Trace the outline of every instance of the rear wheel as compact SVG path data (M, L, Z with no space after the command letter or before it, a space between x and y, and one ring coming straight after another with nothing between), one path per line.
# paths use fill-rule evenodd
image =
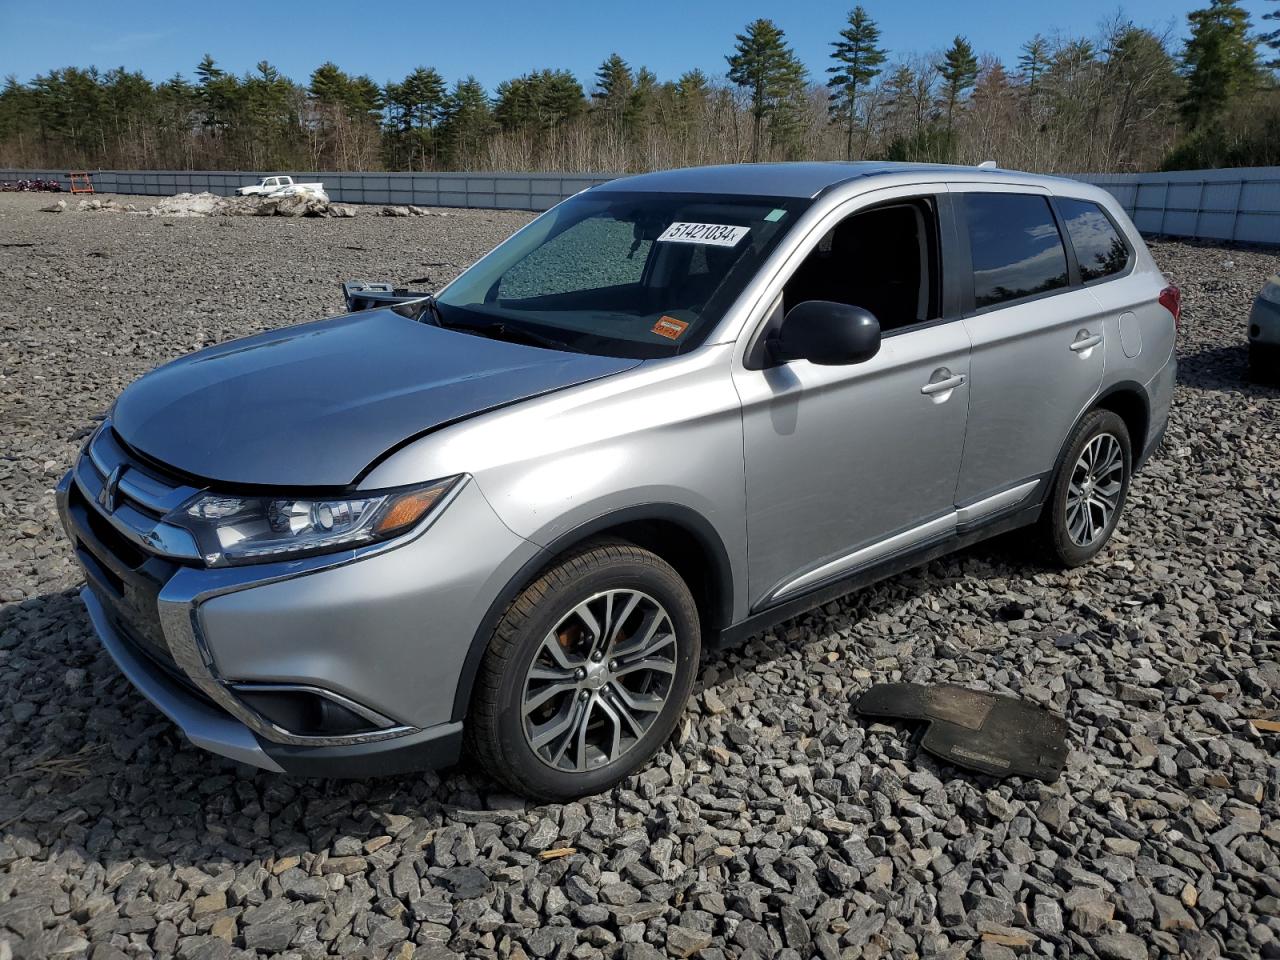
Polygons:
M468 739L489 773L520 793L545 800L563 800L606 790L646 763L671 734L692 689L700 648L699 620L693 598L679 574L657 555L628 543L614 541L589 544L563 557L522 592L499 623L482 663L468 720Z
M1089 561L1102 549L1114 530L1127 497L1132 468L1131 442L1125 422L1115 413L1107 410L1094 410L1085 416L1073 432L1040 521L1039 538L1050 560L1064 567L1073 567Z

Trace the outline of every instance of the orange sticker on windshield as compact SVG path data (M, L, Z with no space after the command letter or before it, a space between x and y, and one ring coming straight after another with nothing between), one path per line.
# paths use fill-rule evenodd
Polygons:
M652 332L672 340L678 339L688 327L688 323L663 314L652 328Z

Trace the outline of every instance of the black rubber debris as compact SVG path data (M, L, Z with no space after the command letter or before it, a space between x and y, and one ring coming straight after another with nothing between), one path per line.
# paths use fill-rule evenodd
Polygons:
M1024 700L951 685L927 686L905 682L872 685L857 701L854 708L864 716L926 721L928 725L920 742L924 749L952 765L996 776L1025 776L1052 783L1057 780L1067 760L1066 719Z

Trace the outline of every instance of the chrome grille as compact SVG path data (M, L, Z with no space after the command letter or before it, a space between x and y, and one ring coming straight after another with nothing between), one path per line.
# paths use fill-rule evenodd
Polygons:
M131 455L119 441L108 421L95 435L76 467L75 480L89 505L123 536L148 553L169 558L195 560L200 557L194 540L187 531L162 521L164 516L200 491L196 488L163 474Z

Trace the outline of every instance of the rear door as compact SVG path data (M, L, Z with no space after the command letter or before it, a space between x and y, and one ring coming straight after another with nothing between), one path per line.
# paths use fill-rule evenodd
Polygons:
M953 184L961 245L969 248L967 277L973 284L964 322L972 344L969 416L956 499L968 519L981 520L986 514L1011 507L1043 487L1070 429L1098 393L1104 376L1104 317L1097 299L1079 283L1078 272L1061 233L1048 192L1027 186Z
M1058 195L1055 200L1059 218L1075 255L1081 282L1095 296L1107 319L1107 385L1123 380L1144 384L1166 363L1174 348L1175 330L1169 313L1159 302L1159 296L1166 284L1158 270L1142 267L1136 245L1102 204L1089 199ZM1135 456L1139 451L1143 438L1134 437Z

